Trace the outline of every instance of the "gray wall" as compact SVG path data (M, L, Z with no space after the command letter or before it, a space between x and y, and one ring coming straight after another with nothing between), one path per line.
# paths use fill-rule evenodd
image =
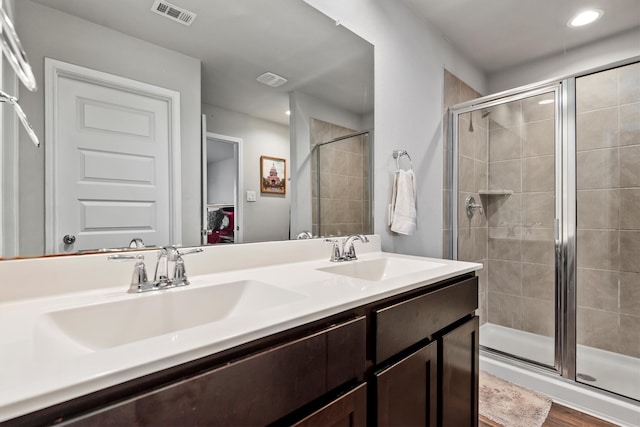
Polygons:
M304 0L374 45L375 49L375 143L374 198L375 232L381 235L383 251L440 257L442 252L442 208L443 142L442 112L444 67L481 93L487 93L486 77L472 64L454 50L439 33L401 4L385 0L355 0L344 2L329 0ZM418 229L413 236L394 235L387 226L387 207L390 201L392 178L395 168L392 150L406 149L411 156L417 179L418 201Z
M265 155L287 159L287 177L290 176L289 145L289 127L207 104L202 104L202 112L206 115L207 123L207 131L243 139L243 184L242 193L243 225L244 229L243 242L256 242L278 240L285 240L289 238L289 215L291 188L290 181L288 182L286 195L266 195L260 193L260 156ZM246 190L256 191L257 202L246 202Z
M640 29L634 29L618 35L593 43L573 49L563 53L535 60L493 73L489 77L490 94L532 83L554 78L559 78L625 59L640 55Z
M200 164L200 86L201 77L199 60L177 53L26 0L16 1L16 26L34 72L39 88L37 92L32 93L24 89L20 91L20 101L39 138L44 140L44 58L48 57L178 91L181 95L182 212L183 228L183 245L194 245L200 243L200 167L193 167ZM44 250L44 159L48 141L43 141L42 149L35 149L22 131L20 138L20 253L24 255L42 254Z
M207 163L207 203L212 204L234 204L234 178L236 174L235 158L230 158L214 162Z

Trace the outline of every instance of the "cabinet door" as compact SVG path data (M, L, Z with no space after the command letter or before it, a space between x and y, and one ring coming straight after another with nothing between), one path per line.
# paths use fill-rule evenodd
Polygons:
M302 420L294 424L295 427L323 427L327 426L342 427L366 427L366 401L367 397L366 388L366 384L362 384L349 392L331 402Z
M382 426L437 426L437 342L433 342L424 347L382 371L376 374L377 396L377 425Z
M479 345L478 335L479 329L478 317L475 317L466 323L443 336L442 341L442 426L478 426L478 391Z

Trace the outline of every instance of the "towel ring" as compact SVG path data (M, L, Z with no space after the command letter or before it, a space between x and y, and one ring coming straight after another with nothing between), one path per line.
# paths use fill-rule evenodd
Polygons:
M37 87L36 81L31 67L27 59L26 54L23 48L13 25L3 8L0 7L0 24L2 31L0 35L0 46L9 63L25 87L31 91L35 91Z
M410 168L412 171L412 160L407 151L405 150L394 150L393 153L393 157L396 161L397 170L399 170L400 168L399 160L400 162L400 157L405 156L409 159L410 163Z

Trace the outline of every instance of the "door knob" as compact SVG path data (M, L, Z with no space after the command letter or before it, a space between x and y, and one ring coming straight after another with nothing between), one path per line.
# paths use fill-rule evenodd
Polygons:
M69 245L75 243L76 239L77 238L73 235L65 235L62 239L64 243Z

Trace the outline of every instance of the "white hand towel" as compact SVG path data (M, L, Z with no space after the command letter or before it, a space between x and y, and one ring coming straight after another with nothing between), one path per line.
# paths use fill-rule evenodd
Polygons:
M401 169L396 171L394 181L392 199L392 207L391 230L400 234L410 235L414 233L416 229L416 219L417 215L416 206L416 194L415 177L412 170L406 171Z

